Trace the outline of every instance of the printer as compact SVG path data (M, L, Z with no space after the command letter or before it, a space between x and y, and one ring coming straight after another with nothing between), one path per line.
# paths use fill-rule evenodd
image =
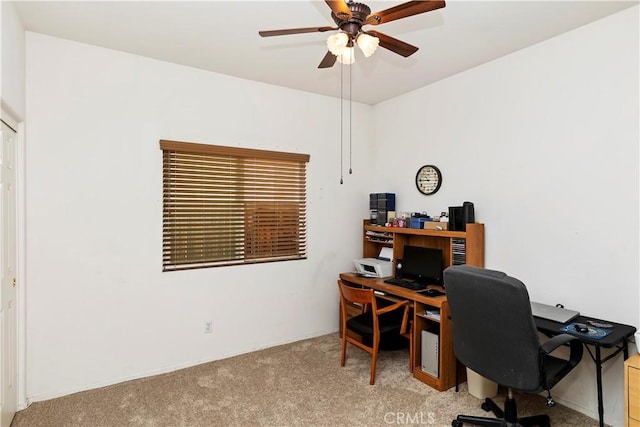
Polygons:
M369 258L355 259L354 262L356 273L366 277L379 277L377 278L389 277L393 275L393 271L391 259L392 259L392 249L384 247L381 251L379 256L375 258Z

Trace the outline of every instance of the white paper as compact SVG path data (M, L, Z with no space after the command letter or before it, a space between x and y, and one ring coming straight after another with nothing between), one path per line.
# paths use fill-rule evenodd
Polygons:
M389 247L382 247L379 255L378 258L379 259L390 261L393 259L393 249Z

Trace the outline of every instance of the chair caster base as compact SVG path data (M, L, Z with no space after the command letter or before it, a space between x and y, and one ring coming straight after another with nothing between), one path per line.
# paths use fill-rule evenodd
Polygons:
M556 406L556 402L554 400L551 396L548 396L546 399L546 406L549 407L554 407Z
M487 397L480 407L487 412L493 412L495 418L491 418L468 415L459 415L451 423L452 427L461 427L466 424L484 427L550 427L550 418L546 415L536 415L518 418L517 414L516 401L510 396L504 401L504 411L491 399Z

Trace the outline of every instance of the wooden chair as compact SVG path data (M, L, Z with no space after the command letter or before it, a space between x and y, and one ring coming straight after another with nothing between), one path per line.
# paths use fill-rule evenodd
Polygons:
M397 333L410 338L410 359L413 359L413 352L411 334L409 330L409 301L401 301L378 309L375 295L372 289L355 288L347 285L339 279L338 284L340 293L342 349L341 366L345 366L347 342L371 354L371 363L370 384L373 385L375 381L375 373L381 335ZM362 306L362 314L347 318L347 303L354 303ZM371 347L348 335L348 330L363 337L371 337Z
M409 341L409 372L413 372L414 366L414 357L413 334L413 322L410 318L411 313L409 313L407 324L404 330L402 328L400 334L404 337ZM409 307L409 305L406 306Z

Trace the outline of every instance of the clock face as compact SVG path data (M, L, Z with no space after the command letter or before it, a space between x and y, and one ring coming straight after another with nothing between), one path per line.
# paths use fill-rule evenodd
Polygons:
M417 173L415 178L417 189L422 193L426 195L430 195L435 193L439 190L442 183L442 175L440 171L436 166L430 165L425 165L420 168Z

